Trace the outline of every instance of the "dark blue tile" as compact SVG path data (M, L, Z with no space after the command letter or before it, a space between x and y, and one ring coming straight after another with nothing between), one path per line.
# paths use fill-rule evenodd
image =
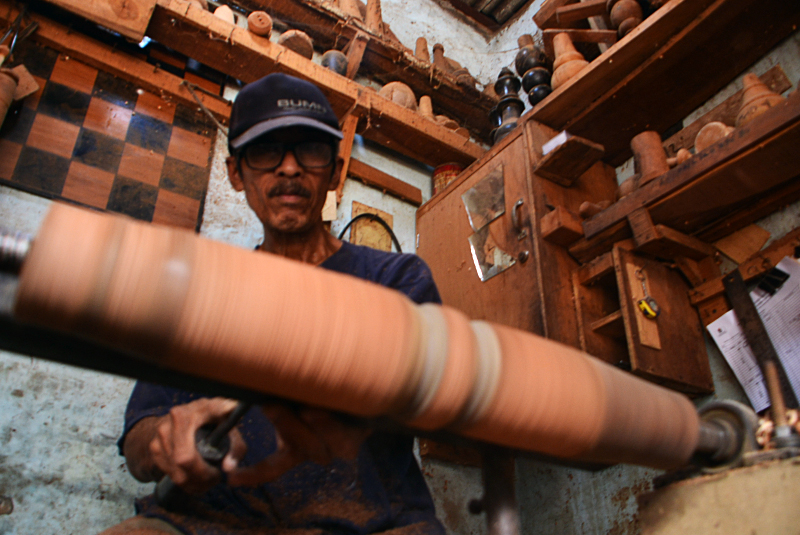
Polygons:
M27 106L24 106L22 102L17 102L8 111L5 119L0 130L0 138L22 144L25 144L35 117L36 112Z
M82 125L91 99L91 95L86 94L58 83L47 81L38 106L38 111L48 115L71 123L79 126Z
M138 97L136 85L99 70L92 93L92 94L106 101L128 109L134 109Z
M90 166L96 167L105 171L116 174L124 148L124 142L98 132L82 128L73 153L73 159Z
M138 112L137 114L132 116L127 133L126 141L143 148L162 154L166 154L169 145L172 129L171 125Z
M212 120L203 112L198 110L181 104L177 104L173 121L173 125L181 128L213 139L216 137L216 126Z
M107 210L124 214L145 221L151 221L155 207L158 193L158 188L135 180L117 176L112 187L107 206Z
M159 186L164 189L198 200L202 200L205 196L206 191L209 179L209 170L195 166L168 156L165 159Z
M30 189L52 195L60 195L71 163L68 159L30 147L23 147L12 177L12 181Z
M30 73L34 75L45 79L49 79L59 54L58 52L52 49L45 47L34 42L29 38L18 45L15 49L14 56L17 64L24 64Z

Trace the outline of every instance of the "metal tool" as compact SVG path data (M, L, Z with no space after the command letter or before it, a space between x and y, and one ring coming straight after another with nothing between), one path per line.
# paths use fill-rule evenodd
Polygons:
M738 268L722 279L725 291L745 335L747 341L766 380L767 391L771 404L771 412L775 426L774 443L779 448L800 446L800 438L792 426L788 425L786 417L786 404L782 384L788 383L773 345L759 314L747 290ZM786 389L793 405L797 407L797 402L794 398L791 389Z
M240 420L252 407L252 403L240 401L226 419L217 425L203 426L196 433L196 446L199 453L206 463L218 468L230 449L230 441L228 433L235 427ZM158 504L167 509L172 510L179 509L186 497L186 493L171 480L170 476L164 476L156 486L155 497Z
M638 268L635 273L638 280L641 282L644 298L637 301L637 306L645 317L649 319L655 319L660 313L660 307L654 298L649 295L646 283L646 278L642 268Z

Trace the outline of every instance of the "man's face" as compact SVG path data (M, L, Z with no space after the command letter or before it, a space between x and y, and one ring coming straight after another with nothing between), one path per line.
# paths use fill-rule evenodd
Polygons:
M334 154L329 165L322 167L304 167L299 160L308 161L302 154L299 158L293 150L287 150L274 169L264 170L272 165L266 165L264 157L255 157L263 152L256 145L276 147L272 144L285 144L289 146L301 142L320 142L331 144L331 137L314 129L303 127L290 127L268 133L247 145L254 145L246 158L241 148L238 165L232 157L228 159L229 177L234 189L245 192L248 203L267 230L280 233L302 233L310 230L321 221L321 213L328 191L337 188L342 161Z

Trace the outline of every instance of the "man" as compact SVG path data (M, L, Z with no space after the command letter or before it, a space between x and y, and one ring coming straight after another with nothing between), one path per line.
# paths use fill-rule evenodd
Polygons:
M139 382L131 395L119 444L132 474L141 481L157 481L166 475L189 494L176 512L164 509L150 496L136 502L138 516L106 531L106 535L129 533L153 534L184 533L207 535L257 533L280 534L363 534L374 533L439 535L445 532L434 516L433 504L412 452L412 439L351 426L335 415L312 409L291 410L283 406L252 408L231 435L231 449L218 470L203 462L194 445L195 431L203 425L218 422L233 409L236 402ZM244 191L248 203L264 226L264 241L257 249L355 276L399 290L417 302L441 302L427 266L417 256L386 253L341 242L324 229L321 212L328 191L336 190L342 166L337 144L342 137L338 121L323 93L313 84L282 74L271 74L241 89L232 108L227 166L230 182L237 191Z

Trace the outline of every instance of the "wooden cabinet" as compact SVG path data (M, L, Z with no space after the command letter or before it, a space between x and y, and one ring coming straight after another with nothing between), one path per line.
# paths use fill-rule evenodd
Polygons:
M636 246L631 240L583 267L569 252L567 246L580 237L579 207L583 202L613 201L617 185L614 169L598 160L567 187L536 174L543 159L542 146L558 133L531 119L466 170L453 183L420 208L417 214L418 254L429 263L445 304L459 309L474 319L483 319L519 328L580 348L597 357L651 380L692 394L706 393L713 390L700 323L688 300L688 286L677 272L657 261L628 250ZM482 282L473 257L486 251L473 251L469 239L474 233L462 195L499 175L503 178L504 212L487 226L492 245L516 260L513 266ZM663 311L657 319L645 319L635 303L644 296L639 274L646 277L646 293L657 301Z

